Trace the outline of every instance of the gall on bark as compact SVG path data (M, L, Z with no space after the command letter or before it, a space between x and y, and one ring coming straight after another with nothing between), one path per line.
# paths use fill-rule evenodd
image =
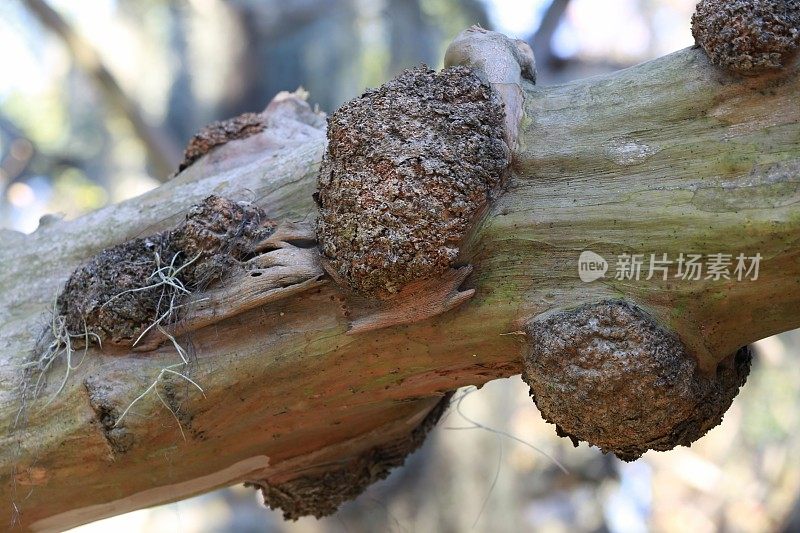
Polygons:
M64 318L66 330L73 338L89 337L119 345L130 346L142 331L167 313L178 315L177 299L216 283L236 269L252 254L254 246L272 233L276 225L258 206L236 202L217 196L209 196L201 203L190 208L184 220L173 229L129 241L104 249L76 269L71 275L56 302L56 313ZM169 316L167 321L174 321L178 316Z
M316 197L320 214L317 224L317 235L326 268L332 276L359 294L387 300L411 282L439 276L453 266L459 253L459 245L482 207L489 201L493 189L499 185L509 162L510 152L504 140L504 112L502 103L489 84L483 81L467 67L454 66L437 73L424 67L407 70L395 79L342 106L328 120L328 146L321 166Z
M246 113L230 119L214 122L205 126L191 138L184 152L184 157L178 168L179 173L190 166L213 149L234 140L244 139L261 132L266 128L266 121L263 115L258 113Z
M697 44L703 48L713 64L733 72L744 75L754 75L788 67L796 59L800 41L800 0L701 0L697 5L695 13L692 18L692 32Z
M558 435L570 438L577 447L579 441L585 441L626 461L635 460L649 450L667 451L679 445L688 446L719 424L749 374L751 355L747 346L721 362L714 375L704 375L677 336L663 328L640 308L623 301L611 300L556 313L528 324L523 378L530 387L530 393L545 420L556 425Z
M427 435L436 425L449 406L454 393L448 392L437 403L419 424L408 434L401 438L372 448L357 456L322 473L302 476L285 482L274 482L269 480L253 481L246 484L261 490L265 504L272 509L281 509L286 520L296 520L304 516L312 516L319 518L335 513L343 503L355 499L372 484L387 477L392 469L403 465L407 457L419 448L424 442Z

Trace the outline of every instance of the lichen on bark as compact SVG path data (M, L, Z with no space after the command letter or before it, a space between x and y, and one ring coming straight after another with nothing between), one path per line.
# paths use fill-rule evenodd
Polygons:
M509 151L503 139L503 106L492 88L466 67L452 67L437 73L424 67L406 71L393 80L344 105L329 118L328 131L329 143L321 166L316 197L320 211L317 233L322 253L332 274L357 292L386 300L410 282L440 275L453 265L459 253L459 245L478 212L490 198L492 190L500 183L509 161Z

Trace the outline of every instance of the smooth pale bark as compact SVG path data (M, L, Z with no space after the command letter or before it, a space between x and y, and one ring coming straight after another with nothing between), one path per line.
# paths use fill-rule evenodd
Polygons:
M191 333L195 357L190 376L205 390L205 396L178 379L171 382L186 440L170 412L152 395L139 402L123 424L132 444L125 452L115 451L92 407L88 391L104 388L106 402L121 411L178 355L168 344L149 353L91 353L49 405L45 405L57 387L63 366L56 367L42 399L28 406L23 422L14 427L19 406L20 366L30 353L63 282L79 263L106 246L173 226L187 208L211 193L257 202L274 218L296 222L313 221L315 176L325 143L323 122L294 97L284 95L270 105L266 132L214 151L167 184L140 197L72 221L50 222L29 236L4 232L0 256L0 338L5 349L0 357L0 495L5 502L0 523L11 523L16 507L25 529L59 529L146 506L167 502L249 479L267 479L274 483L320 472L369 448L410 432L445 391L519 373L525 338L520 332L524 321L550 311L610 297L626 297L644 307L677 332L708 370L739 346L800 325L800 79L796 67L778 77L732 78L711 66L701 50L689 49L618 73L554 87L539 88L523 82L525 102L511 178L462 248L463 261L475 267L463 286L476 294L457 308L422 322L348 336L351 317L366 305L328 282L303 293L260 306ZM587 248L612 260L619 253L760 253L763 258L758 281L600 280L586 285L577 278L577 256Z

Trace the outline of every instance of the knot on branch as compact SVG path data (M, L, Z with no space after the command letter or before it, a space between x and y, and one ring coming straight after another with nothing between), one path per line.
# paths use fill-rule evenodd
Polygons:
M800 46L800 2L793 0L780 1L772 0L701 0L692 19L692 32L697 44L701 46L715 65L740 74L750 75L788 67L795 57Z
M184 152L184 157L178 168L179 173L190 166L196 161L216 147L220 146L234 140L243 139L261 132L266 128L266 120L262 113L245 113L236 117L211 123L205 126L191 138Z
M718 424L749 373L751 356L747 346L721 362L714 375L704 375L676 335L664 329L644 311L624 301L605 301L557 313L530 323L527 328L528 342L524 360L523 378L530 387L531 396L545 419L556 426L559 436L571 438L574 444L585 441L626 461L635 460L648 450L669 450L679 445L688 446Z
M438 73L423 67L407 70L397 78L344 105L328 119L329 144L321 166L316 197L320 212L317 227L317 235L328 272L358 293L387 300L410 282L440 276L453 265L459 253L459 246L478 212L489 200L491 191L499 184L509 162L509 151L503 137L504 106L492 89L468 68L459 66L446 69Z
M247 484L260 488L266 505L273 509L282 509L285 520L296 520L304 516L313 516L320 518L335 513L342 504L356 498L372 484L387 477L392 469L403 465L407 456L414 452L423 444L428 433L433 429L449 406L453 394L451 391L441 398L419 424L409 433L391 442L376 446L345 462L315 475L307 475L283 482L273 482L269 480L255 481Z
M131 344L140 332L156 321L170 324L176 317L178 307L186 296L197 290L203 289L239 268L239 262L249 259L257 245L274 231L275 225L258 206L242 204L215 196L211 196L189 210L184 221L174 229L131 240L103 250L73 272L57 300L57 314L64 318L64 329L67 335L104 340L108 339L117 344Z

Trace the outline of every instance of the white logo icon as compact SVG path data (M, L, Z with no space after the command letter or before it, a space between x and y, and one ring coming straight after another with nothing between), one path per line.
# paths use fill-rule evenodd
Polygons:
M596 280L604 276L608 269L608 262L601 256L591 251L583 251L580 255L578 263L578 273L581 281L589 283Z

